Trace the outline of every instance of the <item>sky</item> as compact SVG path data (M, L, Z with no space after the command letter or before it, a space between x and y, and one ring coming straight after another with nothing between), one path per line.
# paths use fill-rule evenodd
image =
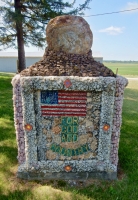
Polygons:
M138 8L138 1L116 0L92 0L89 5L89 9L85 10L84 13L84 18L88 23L93 33L93 42L92 49L93 55L103 56L104 61L105 60L134 60L138 60L138 9L134 11L124 12L116 14L104 14L105 13L115 12L120 11L133 9ZM25 48L26 52L42 52L45 50L41 49L38 49L34 47ZM84 0L75 0L80 3L80 4L84 2ZM9 49L6 51L14 51L13 49ZM97 15L98 14L103 14L105 15ZM90 16L92 15L96 15L98 16Z
M92 48L93 52L95 52L99 51L102 55L104 60L138 60L138 10L135 10L137 11L118 13L119 14L111 14L95 16L85 17L85 18L89 24L93 33L93 44ZM138 1L116 0L93 0L90 4L91 9L86 11L85 14L86 16L93 15L101 13L106 13L113 12L138 8Z

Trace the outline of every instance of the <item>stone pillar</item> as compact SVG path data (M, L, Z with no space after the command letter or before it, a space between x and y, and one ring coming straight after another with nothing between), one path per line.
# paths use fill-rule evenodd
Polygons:
M38 179L70 179L85 180L89 178L111 179L113 180L117 178L118 151L122 113L123 93L128 80L123 77L115 75L112 71L102 64L93 60L91 49L93 39L91 30L88 24L82 17L72 16L61 16L50 20L46 30L46 38L48 45L46 49L42 60L32 65L27 69L23 70L20 74L15 76L12 81L13 87L14 116L18 147L18 157L19 165L17 175L18 177L31 180Z

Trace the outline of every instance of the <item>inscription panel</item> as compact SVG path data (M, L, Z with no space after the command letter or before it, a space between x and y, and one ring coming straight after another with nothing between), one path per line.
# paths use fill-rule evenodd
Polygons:
M78 117L62 117L61 120L61 142L76 142L78 139Z
M62 147L61 146L54 143L51 145L51 150L54 152L56 152L64 156L69 156L67 157L73 156L77 156L85 153L89 151L90 149L88 145L88 144L81 145L81 146L75 149L69 149Z
M41 106L40 104L41 109L42 127L42 138L43 136L42 143L40 140L40 149L38 146L39 160L71 160L95 158L97 154L98 146L99 122L100 118L101 101L101 97L102 93L98 91L96 94L92 92L64 91L41 91L40 97L41 99Z

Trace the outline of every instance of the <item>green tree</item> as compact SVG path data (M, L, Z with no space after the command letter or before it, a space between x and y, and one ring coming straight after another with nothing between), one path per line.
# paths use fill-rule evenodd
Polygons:
M82 10L88 8L88 5L91 0L85 0L84 3L74 8L76 0L75 0L71 3L65 2L62 0L36 0L32 1L28 0L1 0L5 3L4 4L0 6L0 12L3 18L3 25L0 29L0 45L4 48L10 48L8 47L17 48L18 50L18 64L17 71L20 72L24 69L26 68L25 59L25 54L24 45L27 46L31 45L39 47L43 47L45 43L45 28L50 19L60 15L81 15Z

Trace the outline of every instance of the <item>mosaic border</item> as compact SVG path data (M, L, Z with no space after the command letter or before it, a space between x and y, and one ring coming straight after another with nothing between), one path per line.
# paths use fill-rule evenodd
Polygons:
M25 144L26 162L24 167L29 171L32 167L32 166L39 163L39 167L42 169L48 169L47 172L51 172L64 171L64 167L68 164L76 166L74 169L78 172L83 171L92 171L96 170L103 171L110 171L108 170L116 171L116 168L110 163L111 141L111 137L112 131L111 129L112 125L114 100L114 96L116 84L116 79L112 77L105 78L101 77L96 78L90 77L85 78L83 77L21 77L22 96L23 106L23 118L24 122L23 127L27 124L31 124L33 128L29 132L25 130ZM34 117L34 92L40 90L66 90L89 91L102 91L102 104L101 113L100 128L99 137L98 154L96 159L80 161L48 161L38 162L37 155L37 147L36 126ZM69 78L72 84L68 89L64 84L64 83ZM107 132L103 130L103 125L108 122L110 128ZM21 167L19 167L20 172Z

